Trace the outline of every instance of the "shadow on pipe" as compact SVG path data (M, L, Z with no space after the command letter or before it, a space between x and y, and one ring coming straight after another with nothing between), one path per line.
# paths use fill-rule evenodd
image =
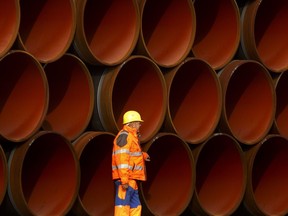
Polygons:
M1 0L0 3L0 21L1 19L0 26L0 30L1 28L0 35L0 58L6 54L12 46L17 36L19 28L20 22L20 5L18 0L6 1L8 0Z
M77 196L80 182L80 170L78 160L71 143L66 138L59 134L51 132L43 131L33 136L32 138L23 144L16 146L9 156L8 165L9 176L8 187L8 194L15 211L21 215L29 216L30 215L45 215L49 216L54 215L65 215L71 208Z
M220 83L217 75L210 65L201 59L192 58L188 58L176 67L164 74L167 86L168 94L168 108L164 124L165 131L175 132L187 142L191 144L197 144L202 142L208 138L214 131L218 123L221 114L222 102L222 96Z
M244 144L251 145L257 143L265 137L269 131L273 123L276 106L276 98L272 79L266 68L261 64L252 60L235 60L231 62L220 72L219 77L222 88L223 98L222 116L220 121L219 128L223 132L231 134L240 142Z
M287 215L288 211L288 189L287 185L288 177L288 140L279 135L270 134L259 143L251 147L246 153L246 157L248 165L248 179L245 198L244 199L244 203L253 215Z
M71 215L93 215L110 216L114 214L114 186L111 175L111 152L115 135L105 132L97 132L87 131L74 141L73 145L80 161L81 175L81 182L78 197L72 209Z
M32 55L24 51L9 51L0 61L0 137L6 140L14 142L20 142L26 140L39 130L47 112L48 104L48 88L47 79L42 66Z
M211 65L213 69L217 70L222 68L232 60L236 52L237 52L240 41L240 14L238 6L235 0L216 0L212 1L208 0L195 0L194 5L196 13L197 21L197 26L195 40L193 44L192 51L195 57L200 58L207 61Z
M246 166L244 154L239 143L231 136L226 134L218 133L219 134L214 134L204 143L192 150L195 159L196 173L196 177L195 192L190 206L193 212L197 215L231 215L238 207L241 203L245 192L246 182L247 177L246 174Z
M105 131L111 132L115 134L122 128L123 122L123 114L129 110L137 110L145 121L141 128L141 142L146 142L152 138L160 129L165 117L167 105L167 91L164 77L159 67L153 61L146 57L142 56L131 56L124 62L118 66L106 68L101 76L99 81L99 76L93 75L94 83L97 93L95 94L97 103L94 107L95 110L92 119L92 125L96 126L100 121Z
M185 59L189 53L190 53L195 36L196 28L196 17L193 2L190 0L140 0L139 3L142 24L138 43L136 49L137 53L148 56L159 65L163 67L171 67L175 66Z
M246 3L241 14L242 35L241 36L241 48L246 58L256 60L260 62L270 70L274 72L281 72L288 69L288 37L287 39L288 30L286 27L288 24L288 1L284 0L280 0L276 1L270 0L263 1L259 0L254 0Z
M171 133L158 133L155 138L144 145L143 150L147 152L151 158L151 162L146 163L147 173L147 181L140 184L140 194L143 206L143 215L179 215L186 209L190 202L194 191L195 172L193 155L188 145L180 138L176 135Z
M74 47L76 51L81 57L85 61L91 64L97 64L111 66L119 64L126 60L130 56L136 45L138 39L140 28L140 17L137 4L137 0L112 0L108 1L104 0L100 1L86 0L76 1L77 15L77 23L74 43Z
M82 61L77 57L71 54L64 54L61 58L54 62L45 65L44 68L47 78L49 86L49 106L48 111L42 126L44 130L51 130L60 133L70 140L76 139L86 128L90 121L93 112L94 104L94 88L92 78L88 69Z
M18 36L18 43L20 48L30 53L43 63L49 63L58 59L67 51L71 44L74 36L76 25L76 10L73 0L63 0L59 1L49 0L20 0L21 16L21 21Z

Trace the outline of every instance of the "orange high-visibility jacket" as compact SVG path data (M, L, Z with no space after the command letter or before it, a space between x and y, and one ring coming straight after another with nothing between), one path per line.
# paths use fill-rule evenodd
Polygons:
M138 137L136 129L128 126L124 125L123 129L117 134L114 140L112 156L112 177L115 181L115 179L120 179L122 184L128 183L128 179L132 179L144 181L146 180L146 175L145 160L149 157L147 153L143 152L142 151L140 146Z

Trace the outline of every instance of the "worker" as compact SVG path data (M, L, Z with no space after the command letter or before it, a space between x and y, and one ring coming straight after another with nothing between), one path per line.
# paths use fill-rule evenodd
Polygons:
M115 138L113 143L112 164L112 177L115 183L115 203L114 216L124 216L128 215L135 216L140 216L141 214L142 206L139 198L138 187L138 181L146 181L146 176L145 161L150 161L150 157L147 153L142 151L139 140L140 131L139 130L143 121L140 115L137 111L131 110L126 112L123 116L123 127L118 133Z

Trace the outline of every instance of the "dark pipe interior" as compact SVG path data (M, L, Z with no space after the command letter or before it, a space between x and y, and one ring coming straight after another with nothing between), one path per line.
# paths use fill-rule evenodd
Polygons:
M199 60L191 60L184 63L176 73L172 82L169 95L169 108L171 119L178 134L188 142L193 143L198 143L204 141L214 130L218 122L221 111L222 100L220 86L218 79L216 74L210 66L204 62Z
M262 144L257 153L254 160L251 179L252 183L253 191L256 202L259 207L265 214L270 215L284 215L288 213L288 188L287 184L288 178L288 141L282 137L276 136L267 140Z
M246 180L245 165L243 161L243 154L241 149L237 142L229 136L220 134L214 136L207 141L202 148L198 156L196 163L196 191L199 203L206 212L212 215L229 215L236 209L241 202L245 191Z
M195 34L196 27L195 22L195 14L194 7L190 1L184 0L158 0L157 2L153 0L146 0L144 7L142 21L142 32L145 44L150 55L157 63L163 66L169 67L177 64L187 56L191 49Z
M19 164L22 168L22 181L21 179L23 193L29 209L36 215L61 215L65 213L74 200L78 187L79 172L77 164L76 158L72 151L72 145L61 136L60 135L48 133L41 136L34 140L27 152L24 159L23 164Z
M149 147L148 152L151 158L151 162L146 163L147 165L147 182L142 183L145 202L154 215L180 215L188 205L192 197L194 188L194 162L189 148L188 148L186 143L174 135L164 134L155 139Z

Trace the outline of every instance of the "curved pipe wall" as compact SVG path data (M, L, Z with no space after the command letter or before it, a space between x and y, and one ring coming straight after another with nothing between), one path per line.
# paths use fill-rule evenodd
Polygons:
M288 177L288 140L279 135L269 135L259 143L246 152L248 167L248 179L245 198L244 199L244 203L253 215L287 215L288 211L288 189L287 185Z
M137 42L140 29L140 17L137 4L137 0L122 0L120 1L116 0L106 1L81 0L76 1L77 15L77 24L74 42L74 48L83 60L91 64L97 64L110 66L120 64L130 56Z
M276 98L272 79L269 73L264 66L257 62L252 60L234 60L227 65L221 72L219 76L223 94L223 106L222 115L219 126L220 130L231 134L239 141L244 144L248 144L249 145L257 143L265 137L269 131L273 123L275 112L276 102Z
M88 69L81 59L71 54L64 54L61 58L54 62L45 65L44 68L47 78L49 86L49 106L48 111L42 126L43 130L51 130L60 133L70 140L73 140L79 136L86 128L90 121L93 112L94 104L94 88L92 78Z
M218 123L221 114L222 102L222 96L220 83L216 73L208 63L200 59L192 58L188 58L176 67L168 72L164 74L167 85L168 95L168 108L164 126L166 132L170 131L176 133L188 143L197 144L204 141L206 139L213 133Z
M163 67L172 67L184 60L191 50L195 35L196 27L196 19L194 7L192 0L160 0L156 1L150 0L141 0L139 1L142 25L136 51L140 54L148 56L159 65Z
M273 72L281 72L288 69L288 64L287 60L288 56L288 37L287 39L288 29L283 26L288 26L288 18L286 14L288 13L288 2L284 0L275 1L271 0L262 1L260 0L256 0L247 2L242 12L241 16L242 24L241 47L246 57L260 62Z
M99 119L106 131L116 134L123 126L123 114L129 110L137 110L141 115L144 122L141 128L141 135L140 139L142 142L146 142L152 138L160 129L165 118L167 103L167 91L164 77L160 69L153 61L146 57L142 56L132 56L120 65L108 68L104 71L98 84L97 97L97 106L93 109L97 109L93 115L93 121Z
M73 142L73 145L79 159L81 171L81 182L77 199L72 210L75 215L94 215L109 216L114 214L114 184L111 175L111 150L113 146L113 142L115 135L105 132L99 132L87 131L81 135L78 139Z
M1 31L0 34L0 58L7 53L12 46L17 36L19 28L20 22L20 7L19 0L15 0L9 1L5 0L1 0L0 3L1 7L0 8L0 21L1 19L0 26Z
M247 175L246 174L246 167L244 155L240 145L232 136L220 133L218 134L214 134L204 143L198 146L192 151L195 159L196 173L196 179L195 190L193 198L193 202L191 202L191 209L198 215L231 215L238 207L241 203L245 191Z
M278 133L286 138L288 138L288 121L287 123L288 115L288 84L287 86L288 80L288 70L283 72L274 80L274 84L276 93L276 99L277 103L276 106L276 110L274 122L274 131Z
M46 77L42 65L31 55L24 51L9 51L0 61L0 111L0 138L14 142L20 142L27 139L39 130L47 112L48 102L48 86Z
M10 155L8 163L9 171L8 194L12 204L17 212L21 215L65 215L71 208L77 196L80 179L80 170L78 160L71 143L66 138L59 134L51 132L42 131L38 133L25 143L14 148Z
M147 172L147 181L142 183L140 187L141 195L144 201L143 206L143 215L180 215L186 208L189 204L193 195L194 189L195 174L194 165L194 161L192 153L188 145L180 138L176 135L171 133L158 133L155 138L144 145L143 150L148 152L152 162L146 162Z
M64 0L60 1L50 0L40 0L36 1L32 0L20 0L21 12L21 21L18 35L19 43L19 47L30 53L42 63L48 63L56 60L62 56L68 49L73 39L76 26L76 12L74 2L73 0Z
M218 69L222 68L231 61L237 51L240 40L240 13L237 4L234 0L216 0L212 1L208 0L194 0L194 5L196 13L197 21L197 26L195 40L193 44L192 51L195 57L200 58L207 61L211 65L213 69Z
M8 169L6 156L4 151L1 145L0 146L0 206L2 202L6 193L8 180Z

